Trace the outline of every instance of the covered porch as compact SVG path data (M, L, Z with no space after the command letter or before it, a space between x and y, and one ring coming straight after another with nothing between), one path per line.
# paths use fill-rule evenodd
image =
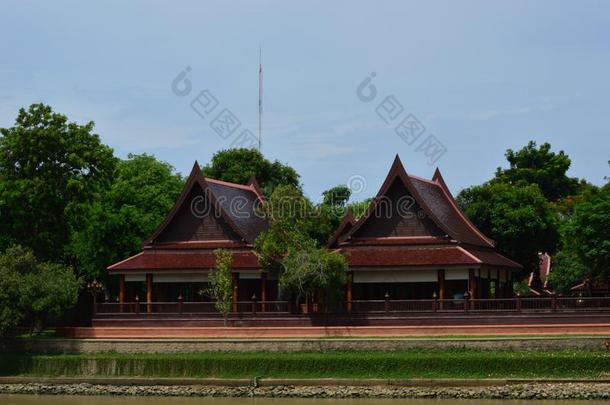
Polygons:
M457 267L435 268L411 268L405 267L397 268L377 268L371 267L353 268L348 272L347 297L356 300L369 300L384 299L387 294L393 299L411 300L416 299L463 299L466 294L474 299L481 298L512 298L512 275L510 269L494 268L483 266L478 268Z
M476 268L454 266L442 268L406 267L378 268L372 267L353 268L349 271L346 292L346 308L348 312L356 311L379 310L382 306L384 311L388 310L388 305L406 310L428 309L434 311L448 309L467 309L468 301L481 303L496 299L509 299L513 297L513 279L511 269L482 266Z
M492 315L504 316L549 313L601 312L610 310L610 298L544 296L546 297L527 297L513 296L511 269L486 266L476 267L448 266L444 268L353 268L349 270L343 304L332 308L304 308L282 298L277 277L257 269L233 271L233 307L228 319L235 325L258 325L311 324L382 325L407 322L415 316L418 320L462 316L456 322L472 317ZM93 323L98 326L129 325L168 326L223 325L222 317L205 291L208 287L208 271L179 270L149 271L136 271L130 270L113 274L118 280L118 296L114 301L95 303Z
M117 278L117 289L116 300L98 304L95 312L126 313L153 313L176 312L179 308L182 312L203 313L216 313L213 300L209 293L210 284L208 278L209 270L195 271L189 270L166 270L152 272L132 271L117 272L113 276ZM279 286L277 276L258 270L241 270L232 272L232 284L234 308L233 312L251 311L253 302L266 304L261 306L261 312L269 310L278 310L278 305ZM280 305L284 310L286 305Z

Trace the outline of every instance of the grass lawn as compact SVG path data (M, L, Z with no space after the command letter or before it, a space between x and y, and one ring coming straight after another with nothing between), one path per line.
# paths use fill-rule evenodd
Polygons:
M13 354L0 354L0 374L32 376L145 377L209 377L232 378L272 377L281 378L510 378L597 378L610 376L610 353L603 351L580 351L572 350L550 351L504 351L498 352L463 349L414 349L391 352L365 351L296 352L288 353L252 352L210 352L183 354L117 354L43 355Z

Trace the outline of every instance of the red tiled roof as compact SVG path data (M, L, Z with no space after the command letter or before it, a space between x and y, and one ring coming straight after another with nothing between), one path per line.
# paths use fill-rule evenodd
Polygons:
M109 271L123 270L160 270L183 269L207 269L215 267L215 255L213 251L205 252L191 252L186 253L171 251L146 250L127 259L108 267ZM233 252L233 268L258 268L259 266L256 255L252 252Z
M541 259L539 268L540 272L539 272L541 280L544 284L544 287L548 286L547 285L551 270L551 257L548 253L544 253L539 255Z
M402 249L363 248L359 249L341 249L342 253L347 253L347 259L350 266L410 266L433 265L449 265L472 264L479 264L476 260L457 246L452 247L432 248Z
M247 243L248 242L227 240L218 240L202 241L197 240L193 241L188 241L170 242L156 243L154 246L148 245L144 247L145 250L150 249L161 249L165 250L172 249L182 250L199 249L231 248L245 247L252 246Z
M441 184L437 182L425 181L407 174L410 178L411 183L416 189L423 202L430 210L434 214L433 218L437 218L439 222L439 226L444 226L450 236L459 242L488 247L493 247L491 240L483 235L466 217L455 203L449 191L444 189Z
M398 237L389 237L367 238L353 238L343 244L348 246L365 245L424 245L449 244L453 242L445 238L432 236L416 236L402 237Z
M400 249L384 248L356 248L352 249L346 248L341 249L341 252L346 253L348 262L350 266L365 266L370 267L383 266L419 266L430 265L434 266L451 265L485 265L515 268L519 268L520 266L501 255L493 251L485 252L487 251L470 250L457 246L449 246L451 247L406 248Z
M548 280L550 275L551 269L551 256L547 253L538 253L539 261L539 265L538 272L534 271L531 272L528 279L528 285L532 291L538 295L542 292L547 292L548 284Z
M521 265L492 250L482 250L471 248L463 248L471 254L477 257L478 260L480 260L482 264L499 267L508 267L517 269L521 269L523 267Z

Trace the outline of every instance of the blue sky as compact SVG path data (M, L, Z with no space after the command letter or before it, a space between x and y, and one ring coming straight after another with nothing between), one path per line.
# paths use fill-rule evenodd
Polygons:
M505 165L504 153L507 148L519 148L532 139L566 151L572 159L571 174L601 185L609 174L610 118L610 2L515 1L341 2L236 1L232 2L40 2L8 0L0 5L0 128L12 125L19 107L42 101L76 121L95 120L97 134L122 157L130 152L154 154L187 174L194 160L206 164L214 152L229 147L242 129L257 130L258 60L259 45L263 48L264 92L263 152L267 157L283 161L300 171L306 194L318 201L321 191L361 175L367 186L354 196L357 200L375 194L397 152L410 173L430 178L437 164L453 192L491 178L497 166ZM422 123L426 131L410 146L394 132L398 120L386 125L375 109L389 95L404 108L396 120L411 114ZM241 127L225 140L212 130L209 123L222 108L228 108L241 122ZM195 113L189 103L206 89L218 100L218 107L205 119ZM435 163L417 147L432 134L446 151ZM377 96L372 102L362 102L355 90L373 71ZM188 66L192 91L180 97L172 91L172 80Z

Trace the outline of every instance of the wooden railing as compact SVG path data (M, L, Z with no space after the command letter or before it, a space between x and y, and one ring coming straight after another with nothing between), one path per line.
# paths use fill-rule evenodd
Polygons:
M95 314L145 314L149 313L158 314L201 314L218 315L214 302L153 302L149 303L136 301L137 302L117 303L97 303L95 306ZM234 312L245 313L289 313L289 303L286 301L270 301L262 302L254 300L252 301L242 301L234 303Z
M384 300L353 300L346 303L347 312L355 313L387 313L410 312L466 312L470 311L479 312L561 312L610 310L610 297L552 297L526 297L487 299L454 299L404 300L392 300L388 298Z
M588 311L610 311L610 297L551 297L538 298L526 297L490 299L450 299L392 300L387 297L383 300L354 300L346 302L343 309L333 311L338 313L371 314L383 314L439 312L473 312L488 313L492 312L501 313L563 312ZM219 315L213 302L157 302L99 303L95 304L95 314L211 314ZM287 301L270 301L262 302L255 299L250 301L240 301L233 304L232 312L242 314L291 313L291 304Z

